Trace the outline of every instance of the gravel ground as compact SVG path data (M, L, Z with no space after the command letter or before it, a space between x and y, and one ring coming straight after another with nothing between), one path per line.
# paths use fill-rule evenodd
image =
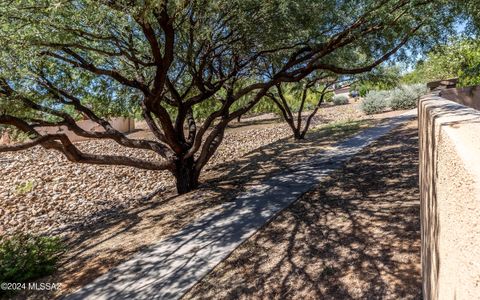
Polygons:
M363 151L327 180L301 198L238 248L224 261L185 295L183 299L421 299L419 198L418 183L418 145L417 124L414 120L391 133Z
M287 167L292 162L319 155L332 144L377 122L363 119L372 119L361 114L353 105L323 108L316 122L330 125L312 130L305 141L299 142L289 138L290 132L286 125L268 117L234 123L227 131L225 141L204 173L201 186L197 191L176 197L170 175L159 172L151 172L119 167L102 167L71 164L50 151L41 161L36 157L30 158L28 167L18 164L25 174L30 174L28 170L34 168L40 179L48 175L54 178L64 176L57 184L65 184L58 191L59 197L52 202L51 191L44 188L45 183L20 196L6 200L0 197L0 202L13 204L33 193L42 195L51 201L29 201L44 207L51 203L45 218L24 214L27 223L21 223L22 228L35 232L47 231L64 236L68 251L62 256L58 270L52 275L38 281L62 283L61 289L53 292L21 292L16 299L54 299L68 294L90 282L110 269L129 258L135 253L182 228L201 215L217 210L224 201L229 201L239 192L248 188L250 184L267 177L278 170ZM2 155L1 160L7 160L7 155L12 155L9 159L15 161L17 155L32 157L32 151L44 152L41 148L21 153ZM15 176L0 169L1 184L14 181ZM166 190L147 200L139 198L159 188ZM374 119L389 117L393 114L376 115ZM86 142L81 147L91 147L95 142ZM108 144L98 146L118 151ZM77 200L78 194L86 201L79 204ZM74 185L75 189L68 193L63 192ZM45 223L51 224L48 230L42 229ZM149 135L144 132L138 132L133 135ZM18 175L21 171L15 169L9 169ZM76 208L71 210L66 210L70 204ZM57 166L69 167L67 171ZM14 231L14 225L6 229ZM42 162L42 167L37 166Z
M172 191L174 184L173 178L168 172L146 171L127 167L83 165L70 163L60 153L44 150L41 146L15 153L0 153L0 235L20 231L38 233L48 232L64 234L70 230L77 230L79 225L93 224L107 215L123 209L136 207L141 204L143 198L147 197L156 191ZM224 141L205 169L210 169L214 166L239 158L253 150L291 135L289 127L268 115L263 118L257 117L233 124L227 131ZM120 154L135 156L154 160L160 158L153 153L146 151L125 149L110 141L87 141L78 143L80 149L91 153ZM323 124L341 120L365 118L354 103L350 105L327 107L320 111L313 125ZM148 133L137 132L131 136L152 136Z
M77 221L81 225L79 230L71 231L63 230L61 235L66 235L67 251L62 257L57 271L51 276L39 280L39 282L57 282L62 284L62 288L52 293L44 293L32 292L19 294L17 299L53 299L70 293L101 275L120 263L128 259L135 253L182 228L201 215L218 210L223 201L229 201L238 193L248 188L250 184L269 176L274 172L285 167L294 160L306 159L323 151L332 144L362 129L372 125L372 121L336 122L327 126L313 130L305 141L299 142L289 138L281 138L291 134L286 127L271 120L265 123L263 119L261 123L235 124L228 131L227 139L218 153L224 153L224 157L218 156L205 172L202 180L204 184L196 191L177 197L171 187L148 201L139 200L135 202L121 201L130 205L114 205L99 212L95 217L91 217L87 209L85 217L79 214ZM348 106L337 108L325 109L323 113L329 113L335 119L339 119L338 114L339 110L350 110ZM238 157L232 156L230 146L234 143L243 144L240 152L234 152ZM320 117L327 123L327 114ZM351 119L345 113L341 119ZM252 139L252 133L261 138Z

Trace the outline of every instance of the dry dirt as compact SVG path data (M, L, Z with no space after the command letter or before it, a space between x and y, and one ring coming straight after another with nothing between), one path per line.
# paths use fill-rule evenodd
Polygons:
M302 160L314 155L319 155L330 145L371 125L373 121L356 121L323 128L312 132L309 139L300 143L287 138L254 150L237 160L217 165L214 170L207 171L204 177L204 183L199 190L180 196L164 194L146 202L134 209L128 208L117 210L93 224L83 227L81 231L68 235L68 250L63 257L58 270L55 275L39 280L43 282L62 282L62 289L55 294L46 294L32 293L28 296L36 299L41 298L48 299L70 293L94 279L120 263L128 259L136 252L155 243L163 237L177 231L199 216L219 209L219 205L234 198L238 193L248 189L249 185L269 176L285 167L294 160Z
M59 153L38 147L18 152L0 153L0 235L21 231L25 232L63 234L81 229L83 225L97 223L103 218L125 209L130 209L143 206L142 199L147 198L156 191L162 191L167 194L175 188L173 178L169 172L147 171L128 167L87 165L70 163ZM246 119L240 123L233 123L227 131L223 142L208 164L207 169L239 158L256 149L290 136L291 132L287 125L269 115ZM78 143L79 148L90 153L117 154L140 157L149 160L161 159L151 151L135 150L117 146L113 141L86 141ZM339 106L328 106L319 111L313 125L321 125L339 121L369 118L359 111L356 104ZM129 135L133 137L154 137L150 132L140 131Z
M206 169L202 187L198 190L183 196L175 196L171 185L160 186L165 190L159 195L149 200L138 198L132 200L131 194L149 194L153 189L137 188L135 182L163 182L162 174L157 174L156 181L150 175L117 167L111 170L106 167L91 171L97 173L105 172L125 176L131 180L96 181L104 193L103 201L90 204L91 210L73 209L71 214L60 209L57 213L65 216L63 223L69 224L74 220L75 227L54 228L46 232L61 233L65 238L68 250L62 258L58 271L52 276L39 280L43 282L57 282L62 284L62 288L54 294L46 294L32 293L28 295L22 294L18 297L42 298L49 299L64 295L84 285L130 257L136 252L179 230L196 218L218 208L220 204L231 199L238 193L248 188L249 183L260 180L285 167L293 160L307 159L309 156L321 154L329 145L374 123L381 119L382 115L371 117L361 116L352 104L323 110L319 117L319 123L331 123L323 129L313 130L306 141L298 143L289 138L290 133L286 127L277 120L243 121L232 126L218 155ZM64 180L79 182L80 188L75 187L73 193L88 193L92 183L87 177L69 176L65 173ZM107 198L119 185L129 196ZM77 203L72 194L63 190L66 203ZM35 167L39 160L34 160L29 163ZM353 119L370 119L362 121L344 121ZM52 166L59 163L55 160L51 160ZM56 215L52 214L47 217L53 220ZM60 158L61 164L70 164L64 161ZM49 162L40 160L44 166ZM243 147L234 147L240 143ZM91 199L85 199L87 204ZM50 198L50 202L56 203Z
M183 299L421 299L420 256L420 234L419 213L417 123L413 122L403 126L363 151L318 187L306 194L243 244L186 294Z

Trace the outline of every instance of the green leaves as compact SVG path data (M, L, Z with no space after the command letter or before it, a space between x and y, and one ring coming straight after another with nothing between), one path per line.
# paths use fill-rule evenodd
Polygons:
M407 83L426 82L459 77L459 82L460 86L466 86L480 84L480 45L479 41L471 39L453 39L448 44L437 48L428 54L425 60L419 63L414 71L404 77L403 81Z
M26 234L19 233L10 237L4 237L0 238L0 282L5 283L26 283L43 276L52 274L55 269L59 257L64 250L63 244L59 238ZM0 291L0 296L6 291Z
M461 66L463 68L458 71L458 75L460 80L459 82L461 86L465 86L480 85L480 44L477 40L474 44L469 46L471 47L466 47L463 51L463 60Z
M83 103L96 111L99 116L123 116L135 114L134 106L138 107L138 93L108 77L95 75L57 58L51 55L58 55L74 62L74 59L63 52L65 48L73 49L89 63L102 68L118 70L125 78L147 77L151 75L148 69L139 71L121 52L126 50L126 42L128 39L129 52L149 56L136 24L129 15L101 4L97 1L12 1L0 0L0 24L3 46L0 52L0 78L6 78L13 85L18 93L27 95L41 103L50 107L54 106L78 117L69 105L60 104L40 83L48 81L81 99ZM24 118L25 108L17 100L10 98L10 100L0 99L0 109Z
M138 116L146 99L151 105L152 114L157 121L162 120L161 129L170 131L172 147L178 150L180 144L188 146L185 141L174 142L174 136L180 137L185 121L185 111L192 109L197 119L202 119L226 104L227 88L232 92L231 101L217 118L236 111L242 113L252 107L251 98L260 88L254 88L235 98L236 93L248 85L278 83L299 81L318 69L347 74L369 70L391 56L402 45L408 50L395 56L396 60L408 59L408 54L428 49L451 33L451 25L461 12L457 1L439 0L433 1L315 0L229 0L159 1L31 0L0 0L0 78L4 78L16 92L16 96L0 96L0 110L18 117L51 121L60 118L27 107L18 98L27 95L35 104L80 118L79 103L101 117L118 116ZM465 78L475 78L475 68L465 68ZM299 97L293 83L289 91L295 99ZM465 58L473 66L477 60L473 54ZM305 103L311 106L316 96L314 91ZM261 100L262 107L269 107L273 103ZM189 107L182 107L187 102Z
M397 66L381 66L368 73L362 74L356 76L356 81L351 88L359 92L360 96L365 97L369 91L387 90L392 89L397 86L400 82L401 76L401 69Z

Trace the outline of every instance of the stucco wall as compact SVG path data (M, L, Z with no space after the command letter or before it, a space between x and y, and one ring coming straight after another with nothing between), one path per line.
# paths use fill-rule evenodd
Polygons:
M427 83L427 88L431 91L435 91L453 88L455 88L458 83L458 78L453 78L449 79L446 79L442 80L434 81Z
M471 87L457 88L453 88L447 89L440 91L440 96L448 100L451 100L458 103L480 110L480 86L469 86Z
M427 96L419 102L420 167L421 212L422 228L422 270L424 299L479 299L480 295L480 112L476 110L436 96Z

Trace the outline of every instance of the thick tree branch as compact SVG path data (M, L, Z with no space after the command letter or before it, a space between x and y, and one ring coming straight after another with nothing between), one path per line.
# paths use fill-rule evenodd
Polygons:
M42 135L26 122L18 118L8 115L0 115L0 124L9 125L13 126L26 133L32 136L32 140L22 144L6 146L0 146L0 152L24 150L35 146L40 145L47 149L53 149L62 152L70 161L80 163L103 165L115 165L126 166L150 170L165 170L173 168L173 161L169 160L160 162L149 161L125 156L111 155L100 155L85 153L81 152L68 138L65 134L52 134Z

